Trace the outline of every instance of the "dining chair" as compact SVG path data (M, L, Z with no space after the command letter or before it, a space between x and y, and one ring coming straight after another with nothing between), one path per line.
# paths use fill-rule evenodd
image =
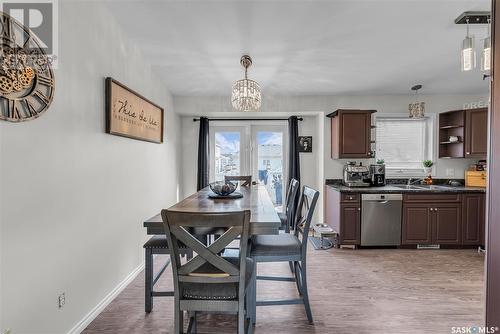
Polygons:
M171 253L170 254L172 265L174 281L175 321L175 333L183 333L183 315L186 310L190 316L188 328L188 333L196 329L196 312L236 313L238 317L238 333L242 334L252 330L252 323L247 317L246 294L254 269L253 260L247 256L248 247L250 210L219 213L197 213L162 210L162 219ZM208 246L199 241L193 233L194 229L198 235L202 230L211 231L215 228L223 230L220 237ZM239 258L225 258L219 253L240 235ZM179 241L197 255L184 265L180 261L180 254Z
M240 182L240 186L251 186L252 182L252 177L251 175L247 176L232 176L226 175L225 177L225 181L236 181Z
M154 255L170 254L170 250L168 246L166 235L155 235L148 240L144 245L145 253L145 312L150 313L153 308L153 298L163 296L174 296L174 291L154 291L154 286L170 264L170 259L167 260L156 275L154 275ZM179 251L181 256L185 256L187 260L191 259L193 255L192 251L180 244Z
M294 208L299 187L299 183L296 179L292 179L289 185L286 197L285 207L283 212L278 213L281 223L280 229L288 233L290 232L290 222L292 221L293 217Z
M251 252L251 256L256 265L254 270L256 271L258 262L293 262L293 277L256 276L257 280L286 281L295 282L298 290L299 295L299 299L256 301L255 306L287 305L294 304L304 304L307 317L310 323L314 322L308 296L306 259L307 257L307 243L310 226L318 198L319 192L309 187L303 186L296 213L295 222L293 226L293 233L282 233L278 235L257 235L252 238ZM255 321L254 305L252 305L250 311L252 320ZM252 291L256 291L256 280L252 281Z

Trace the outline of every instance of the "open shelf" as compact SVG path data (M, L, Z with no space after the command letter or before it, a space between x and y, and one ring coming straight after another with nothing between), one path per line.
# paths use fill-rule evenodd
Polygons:
M439 114L439 158L463 158L465 149L463 140L465 133L465 110L456 110L442 113ZM448 139L452 136L458 137L460 141L453 142Z
M447 129L462 128L465 126L463 125L446 125L444 126L440 126L440 129Z

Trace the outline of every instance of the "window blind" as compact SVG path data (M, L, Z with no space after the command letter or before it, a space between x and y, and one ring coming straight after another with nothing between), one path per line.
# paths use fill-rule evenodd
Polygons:
M412 120L405 118L376 118L376 159L385 159L386 167L390 169L409 170L422 170L422 161L426 159L430 156L430 138L428 134L428 127L430 120L426 118L419 120Z

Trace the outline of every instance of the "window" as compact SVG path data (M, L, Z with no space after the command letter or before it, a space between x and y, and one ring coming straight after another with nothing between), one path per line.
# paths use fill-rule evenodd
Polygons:
M404 175L423 176L423 170L422 161L428 159L432 160L433 154L432 150L433 144L433 133L432 131L433 119L427 117L423 119L415 120L409 119L405 117L376 117L376 159L384 159L386 166L387 175Z

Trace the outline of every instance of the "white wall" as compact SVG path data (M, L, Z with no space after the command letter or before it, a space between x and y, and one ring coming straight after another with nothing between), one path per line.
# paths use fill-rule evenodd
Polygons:
M38 119L20 124L0 122L0 168L6 173L0 173L1 231L1 283L2 329L11 328L14 333L66 333L132 272L143 263L142 245L146 237L141 221L177 201L180 172L179 168L180 120L173 112L172 98L142 56L140 50L132 45L114 20L113 15L98 2L73 2L59 1L59 67L56 71L56 90L54 102L49 110ZM105 76L111 76L164 107L166 116L165 141L162 145L104 134L104 80ZM61 292L66 292L66 306L58 310L57 299Z

